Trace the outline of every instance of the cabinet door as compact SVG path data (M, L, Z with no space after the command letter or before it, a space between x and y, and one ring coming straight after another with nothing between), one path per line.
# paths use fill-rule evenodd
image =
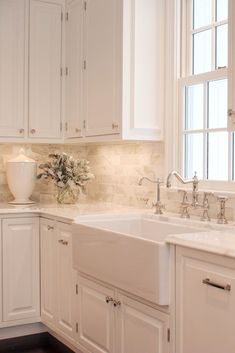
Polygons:
M27 111L25 101L27 92L26 87L27 80L26 76L27 40L27 0L1 0L0 5L0 79L0 137L24 137L24 121Z
M41 249L41 312L42 322L50 325L55 325L55 319L57 303L56 298L56 249L56 237L54 225L54 221L47 220L45 219L41 219L40 222Z
M62 27L61 16L62 10L61 5L55 3L43 2L36 0L30 0L30 48L29 87L29 136L32 138L60 138L61 133L60 129L61 117L61 57Z
M83 91L82 77L83 73L83 36L84 2L83 0L75 0L68 4L67 10L66 33L66 59L67 65L66 74L66 112L65 135L66 138L82 137L83 116L82 115Z
M70 338L74 337L74 324L73 313L75 300L76 290L75 292L76 284L76 273L72 267L72 241L71 226L57 221L56 232L56 269L57 273L56 277L57 283L57 328Z
M3 321L11 321L41 316L40 315L40 295L39 272L39 222L38 218L21 218L17 219L4 219L2 225L3 234L2 235L3 272Z
M108 303L106 301L106 297L114 298L114 291L110 289L80 277L79 280L79 290L78 294L79 298L79 342L90 351L93 353L111 353L115 351L113 346L114 342L113 336L114 334L114 310L112 302Z
M234 259L232 264L231 260L224 258L227 263L226 267L223 264L223 257L216 257L212 255L184 249L177 249L176 280L176 339L177 353L219 353L223 352L230 353L235 353L234 323L235 309L235 278ZM228 283L231 287L231 290L224 288Z
M118 329L117 344L118 349L116 350L120 353L141 353L145 352L152 353L165 353L169 352L168 332L169 324L169 319L168 315L154 309L129 298L123 295L119 295L120 306L116 307L117 313L117 325Z
M85 94L84 101L85 133L86 136L95 136L119 133L119 120L121 116L121 46L121 0L87 0L85 20L85 60L86 58L84 83Z

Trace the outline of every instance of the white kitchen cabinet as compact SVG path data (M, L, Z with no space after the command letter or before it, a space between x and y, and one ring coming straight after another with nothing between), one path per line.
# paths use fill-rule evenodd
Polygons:
M110 353L114 352L114 311L112 302L108 303L106 302L107 298L114 298L114 290L81 277L79 277L79 284L78 298L79 302L78 313L78 319L79 343L88 349L91 353Z
M68 138L82 137L83 115L82 109L83 103L83 59L84 61L83 52L83 23L84 19L83 15L84 7L84 0L74 0L68 4L66 12L66 108L65 137Z
M219 353L223 352L230 353L234 353L235 349L234 327L235 305L235 260L194 250L177 247L176 258L176 353L197 353L201 352L212 353Z
M2 222L2 273L3 279L2 283L3 287L3 321L5 322L14 321L31 318L36 318L40 316L40 303L39 258L39 222L38 218L19 218L17 219L3 219Z
M169 353L169 316L166 314L152 308L128 297L124 295L118 294L118 299L121 303L117 311L117 328L118 332L117 339L117 352L122 353L141 353L145 352L152 353Z
M84 108L85 130L85 136L89 137L93 136L108 135L119 132L121 127L119 122L121 115L121 20L121 11L122 9L120 0L89 0L86 2L85 15L85 39L84 46L85 50L84 55L85 62L84 79ZM113 124L117 125L115 129Z
M76 44L77 54L77 73L75 72L72 60L73 53L68 50L67 55L68 68L67 104L69 110L77 111L81 108L82 114L70 114L71 126L81 123L80 116L84 119L82 135L84 136L84 141L95 141L124 139L129 140L160 140L163 136L164 94L164 20L165 12L163 0L84 0L82 10L78 1L76 10L69 8L68 22L75 21L69 12L76 11L77 17L77 28L71 24L67 26L67 41L79 34ZM83 97L81 97L79 87L83 90ZM74 86L73 95L68 95L72 90ZM79 45L80 50L83 60L79 54ZM74 72L73 79L69 76ZM82 75L79 68L84 70ZM79 138L81 124L79 127Z
M48 2L37 0L30 0L30 28L29 55L29 138L54 139L59 139L61 136L61 127L62 111L61 107L62 97L62 80L61 76L62 60L62 5L55 2Z
M46 219L41 219L40 223L41 239L41 312L42 322L55 331L60 334L66 339L73 343L74 339L75 325L74 319L76 288L76 274L72 267L72 249L70 225L64 223Z
M54 223L56 222L49 220L45 219L41 219L40 222L41 251L41 313L42 321L50 326L54 326L56 318L55 317L57 304L56 295L56 280L55 276L56 272L56 254L55 250L56 246L56 235L54 230L55 228Z
M169 352L169 315L157 310L152 307L135 300L119 292L114 288L102 285L88 279L79 276L78 283L79 290L78 295L79 306L78 311L78 320L79 343L93 353L110 353L114 352L123 353L141 353L145 352L152 353L165 353Z
M74 318L74 313L76 289L76 273L72 266L72 242L71 225L58 222L56 224L56 278L57 284L56 288L57 300L57 328L70 338L74 338L74 329L75 325Z
M23 138L25 134L25 118L27 118L27 106L26 102L27 90L27 54L28 28L27 24L28 20L27 5L28 4L27 0L1 0L0 3L0 84L0 137L16 138L17 139Z

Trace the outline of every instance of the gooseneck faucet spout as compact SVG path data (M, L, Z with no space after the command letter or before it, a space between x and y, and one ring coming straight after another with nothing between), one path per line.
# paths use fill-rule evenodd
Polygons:
M173 176L174 176L183 184L187 184L192 183L193 185L192 202L192 206L195 207L198 205L198 186L199 180L198 180L196 172L195 173L194 177L191 179L185 179L176 171L172 171L168 176L167 178L166 187L169 188L171 187L171 181Z

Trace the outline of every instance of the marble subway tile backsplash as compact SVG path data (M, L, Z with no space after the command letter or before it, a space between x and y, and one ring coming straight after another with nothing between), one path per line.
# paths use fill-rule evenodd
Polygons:
M142 186L138 186L138 181L143 175L154 179L158 177L165 181L164 171L164 144L159 142L133 142L131 143L110 143L102 144L72 145L45 145L41 144L25 145L0 144L0 202L10 201L12 197L7 185L6 174L6 167L5 162L14 155L16 155L20 148L25 148L26 154L37 161L39 164L46 161L49 153L56 152L65 152L77 158L85 158L89 160L92 173L95 173L95 179L88 186L87 195L81 195L80 199L85 200L109 202L128 206L145 207L147 199L149 209L155 198L156 185L144 181ZM38 180L33 195L33 199L40 202L55 203L55 189L51 182ZM161 189L161 198L166 207L166 211L179 213L182 195L173 189L168 190L163 186ZM229 220L235 220L235 194L234 197L229 196L226 209L226 215ZM210 197L210 214L212 218L216 218L219 211L219 206L216 196ZM201 216L202 210L191 210L189 213Z

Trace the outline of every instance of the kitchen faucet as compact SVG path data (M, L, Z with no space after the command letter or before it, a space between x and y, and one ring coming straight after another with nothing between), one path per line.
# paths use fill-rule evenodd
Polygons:
M184 179L177 171L173 171L168 175L167 180L166 187L169 188L171 187L171 180L174 175L182 184L187 184L191 183L193 184L192 201L191 206L195 208L199 203L198 202L198 186L199 180L198 180L196 172L195 173L194 177L191 179Z
M143 177L139 180L138 185L140 185L141 187L143 180L146 180L150 182L150 183L154 183L157 184L157 191L156 202L153 202L153 207L155 207L155 214L163 214L164 205L161 203L160 196L160 184L162 184L162 183L158 177L157 180L151 180L151 179L147 177Z

